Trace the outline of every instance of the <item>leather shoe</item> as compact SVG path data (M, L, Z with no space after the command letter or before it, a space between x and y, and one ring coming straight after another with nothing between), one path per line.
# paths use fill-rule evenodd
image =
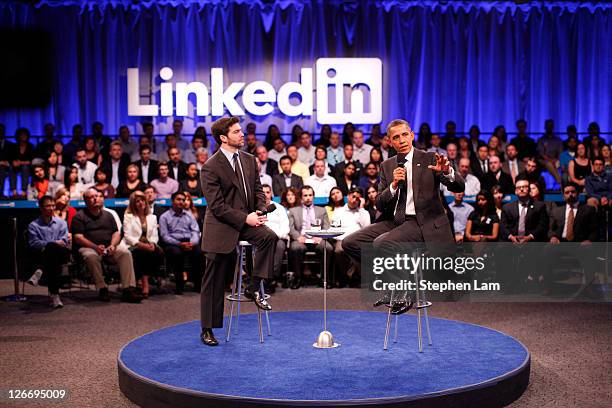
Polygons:
M108 288L101 288L99 291L98 299L101 301L106 302L110 302L111 300L109 293Z
M413 304L413 303L409 297L408 297L392 301L391 312L391 314L398 315L399 315L403 314L407 312L412 308Z
M267 311L272 310L272 308L268 301L264 298L259 291L254 291L247 289L246 289L244 293L244 296L248 299L252 300L258 308Z
M291 284L290 288L293 289L299 289L301 287L301 283L300 278L294 278L293 282Z
M202 329L201 335L201 339L202 343L208 346L217 346L219 343L215 337L214 336L212 329Z
M375 307L378 307L390 303L390 292L385 292L385 294L380 298L373 303L374 308Z

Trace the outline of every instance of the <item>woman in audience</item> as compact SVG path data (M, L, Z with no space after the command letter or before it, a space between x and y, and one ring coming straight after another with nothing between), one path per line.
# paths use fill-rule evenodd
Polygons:
M130 164L126 170L126 179L118 186L116 194L116 198L126 198L130 197L133 192L138 191L143 191L146 186L144 182L140 178L140 170L138 166L134 164Z
M504 198L504 194L502 191L501 187L498 185L496 185L491 188L491 193L493 198L495 209L496 214L501 221L501 217L502 209L504 204L503 200Z
M584 143L578 143L576 150L576 154L573 160L569 162L568 169L569 181L574 183L578 185L579 189L578 193L580 193L584 190L585 182L585 178L590 175L592 171L590 162L587 156L587 151L586 147Z
M202 137L204 144L203 148L207 150L209 154L212 154L212 150L207 136L206 128L204 126L201 126L197 127L194 133L194 137Z
M474 242L480 242L497 241L499 232L500 220L497 215L493 204L493 200L487 191L481 190L476 196L476 204L474 209L468 217L465 233L465 239Z
M500 140L497 136L493 135L489 139L488 143L489 151L489 155L495 155L499 157L502 162L505 160L504 150L503 152Z
M47 173L50 181L54 181L58 182L63 183L65 176L66 167L64 165L60 164L59 159L62 157L57 152L51 151L48 158L46 163L47 165Z
M75 167L71 167L69 172L66 172L65 186L69 192L71 200L78 200L82 199L82 195L85 190L90 187L90 185L81 183L78 178L78 169Z
M458 139L458 150L457 161L462 158L472 159L473 152L472 151L469 146L469 142L467 138L463 136Z
M364 208L369 214L371 223L375 222L377 215L376 199L378 194L377 188L373 186L369 186L366 191L366 195L367 199Z
M195 205L193 201L193 196L188 191L184 191L185 195L184 208L187 212L191 213L196 220L201 232L203 227L203 216Z
M382 152L379 147L374 147L370 152L370 159L369 163L372 163L376 165L379 171L380 171L380 166L383 161L384 161L383 157Z
M280 131L279 129L276 125L272 124L268 127L264 142L264 145L268 151L272 149L275 140L280 138Z
M415 143L416 147L422 150L428 150L431 146L431 140L432 134L431 129L429 123L423 122L420 126L418 132L417 142Z
M27 193L27 200L40 200L44 196L49 196L53 197L55 193L61 185L59 182L49 180L47 176L45 167L41 164L33 165L33 173L30 185L28 186Z
M327 150L323 147L318 145L315 149L315 160L323 160L325 163L326 168L325 173L325 174L329 175L333 175L335 172L335 167L328 164L327 157ZM310 174L313 175L314 173L314 164L312 164L309 168Z
M297 145L300 140L301 135L304 131L302 127L298 124L297 124L295 125L294 125L291 131L291 144L295 144ZM280 132L279 135L280 137Z
M342 135L342 144L344 145L353 143L353 134L355 130L355 127L353 123L349 122L346 122L343 128Z
M101 168L97 168L94 174L94 179L95 183L93 187L103 195L104 199L111 198L115 198L115 193L116 193L114 188L111 184L107 182L107 175Z
M296 188L292 187L287 188L289 189L284 189L281 194L281 205L287 210L294 207L301 205L301 202L299 192Z
M58 140L54 142L53 147L51 153L55 153L56 154L58 158L57 163L60 165L66 166L70 164L70 158L65 155L63 143Z
M18 128L15 133L15 137L17 142L10 157L13 171L10 175L10 186L13 198L26 198L27 196L28 184L30 176L31 167L35 152L34 147L29 141L30 135L30 131L26 128ZM17 194L17 175L21 175L21 193Z
M496 136L499 140L500 147L501 151L505 151L505 150L507 143L507 135L505 127L503 125L500 125L496 126L492 134L492 135Z
M129 205L124 215L123 228L124 242L128 247L132 254L135 274L137 279L141 281L142 294L144 298L148 298L149 294L149 284L148 279L150 274L158 274L159 267L163 261L163 252L157 244L159 239L158 234L157 220L154 214L152 214L148 203L143 192L139 191L134 191L129 198Z
M190 163L187 168L186 172L187 178L181 181L179 189L189 193L193 197L201 197L203 196L200 178L200 172L198 171L196 163Z
M70 194L67 188L62 186L56 191L55 196L55 203L56 207L54 213L55 216L67 222L69 232L71 230L71 223L73 218L77 213L76 209L70 206ZM69 239L72 235L69 233Z
M374 125L373 125L370 133L370 137L366 142L366 143L375 147L380 148L381 145L384 137L382 134L381 128L380 124L376 124Z
M547 212L549 215L552 214L552 210L556 207L555 203L551 201L544 201L544 195L542 190L539 184L535 182L530 182L529 187L529 192L530 198L534 201L543 201L546 206Z
M353 186L357 186L359 184L355 180L356 171L356 167L353 161L345 165L344 171L341 176L337 178L337 185L345 196L349 194L348 193Z
M209 151L202 147L196 150L196 155L195 153L196 159L196 167L198 171L198 175L202 169L209 157Z
M600 152L601 152L601 156L604 160L604 162L605 170L608 175L608 176L612 176L612 154L611 150L610 145L606 144L601 147Z
M87 160L90 161L99 166L101 162L101 157L97 150L96 143L94 137L89 136L84 139L84 146L86 154Z
M319 139L316 141L315 145L317 146L321 145L326 148L330 146L330 140L332 132L332 129L330 125L326 124L324 124L321 128L320 135Z
M337 187L333 187L330 192L328 200L328 203L325 208L328 215L328 219L332 220L335 209L344 206L345 202L345 198L343 193L341 189Z

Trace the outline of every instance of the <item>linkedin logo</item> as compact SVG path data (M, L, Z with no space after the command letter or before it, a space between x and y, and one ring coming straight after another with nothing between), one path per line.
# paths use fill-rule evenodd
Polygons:
M315 115L319 124L343 124L347 122L353 122L361 124L374 124L382 122L382 61L377 58L321 58L316 61L316 111L314 107L314 84L312 68L300 68L300 82L287 82L276 88L268 82L259 79L250 83L240 82L231 82L225 87L223 79L223 68L212 68L210 74L210 87L201 82L173 82L174 71L169 67L165 67L160 70L159 75L163 82L159 85L159 104L140 104L140 93L139 72L138 68L129 68L127 73L128 105L128 115L133 116L189 116L189 97L195 95L194 111L197 116L223 116L226 111L233 116L243 116L247 113L257 116L266 116L277 110L290 117Z

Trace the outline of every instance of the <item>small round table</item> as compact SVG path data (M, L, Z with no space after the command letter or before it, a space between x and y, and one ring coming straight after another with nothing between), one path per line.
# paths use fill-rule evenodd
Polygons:
M328 239L334 238L344 234L345 231L338 229L330 229L328 230L310 230L304 231L304 234L309 236L321 238L324 242L323 249L323 253L324 257L323 261L323 271L324 307L323 315L324 325L324 330L317 336L317 340L313 345L313 347L322 349L327 348L335 348L341 345L335 342L332 333L327 330L327 271L326 250L326 246L325 244Z

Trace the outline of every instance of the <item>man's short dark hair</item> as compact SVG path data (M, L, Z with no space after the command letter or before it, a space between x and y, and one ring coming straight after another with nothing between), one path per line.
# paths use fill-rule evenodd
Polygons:
M142 128L144 129L148 127L154 128L153 127L155 126L150 122L145 122L143 123L142 124Z
M240 119L237 117L229 117L225 118L221 118L214 122L211 128L211 131L216 142L219 146L222 143L220 137L223 135L227 136L229 132L229 128L235 124L239 123Z
M54 203L55 201L53 197L45 195L38 200L38 207L42 209L46 203L47 202L52 202Z
M314 196L314 191L313 187L309 186L310 185L305 185L301 188L301 192L302 194L305 190L309 190L312 191L312 192Z
M152 185L148 184L145 184L144 188L142 190L143 192L147 190L147 189L151 189L155 190L155 189Z
M593 165L595 162L596 161L601 161L603 165L604 163L605 165L605 159L601 156L597 156L593 158L592 161Z
M523 124L526 126L527 124L526 120L525 120L521 118L522 119L518 119L516 122L516 124L517 126L522 123Z
M182 195L184 197L186 197L185 192L183 190L179 190L175 192L171 195L171 200L174 201L174 200L177 196Z
M565 183L564 184L562 188L562 192L564 192L566 187L572 187L577 191L579 191L579 189L578 185L574 182L569 181Z
M151 147L147 144L143 145L142 144L139 148L139 152L141 155L144 150L148 150L151 151Z
M167 162L163 161L158 164L158 169L163 166L165 167L169 167Z
M263 188L267 188L271 190L272 190L271 186L267 184L262 184L262 190Z
M410 125L406 120L402 119L395 119L388 123L386 130L386 134L390 134L390 129L397 126L404 125L408 126L410 129Z
M291 159L288 155L284 155L279 159L279 163L282 163L283 160L287 160L291 161Z
M348 193L349 195L353 193L359 193L362 198L364 195L363 190L358 186L352 186Z
M520 181L528 181L529 183L529 180L525 175L521 174L522 175L518 175L515 180L515 185Z

